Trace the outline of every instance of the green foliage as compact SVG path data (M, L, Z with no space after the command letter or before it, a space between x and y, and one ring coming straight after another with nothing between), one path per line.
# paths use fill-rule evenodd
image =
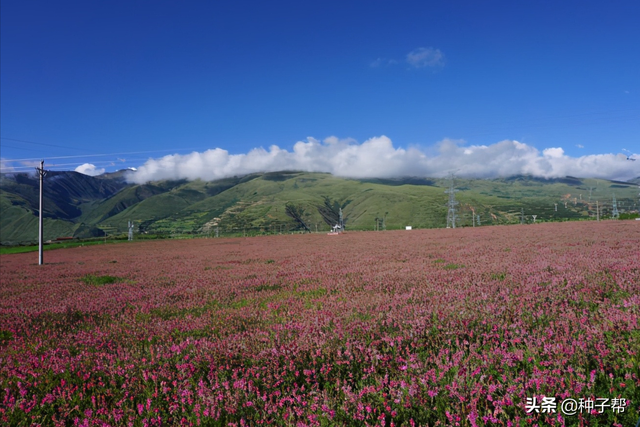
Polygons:
M126 280L115 276L105 275L101 276L97 276L92 274L87 274L80 279L86 284L98 286L107 284L120 283L124 282Z
M233 309L237 309L245 307L249 304L249 301L245 299L239 299L241 300L233 301L230 305L230 307Z
M325 196L323 198L323 204L317 207L318 211L322 217L323 221L328 225L333 226L339 223L339 211L341 207L337 200L331 200L329 197Z
M255 286L255 290L259 292L264 291L276 291L281 289L283 287L279 284L263 284L265 285L260 285L256 287Z
M297 292L297 295L304 298L313 299L321 298L327 294L327 289L323 288L319 288L310 290L306 291L303 291Z
M619 219L622 220L627 220L640 218L640 214L638 213L623 213L619 215Z
M43 245L43 251L47 251L51 250L86 246L90 246L103 244L122 243L127 241L122 239L118 240L109 239L105 241L104 239L98 239L96 240L66 241L47 244ZM0 246L0 255L5 254L35 252L39 249L38 245L22 245L20 246Z
M305 222L305 210L302 206L296 205L292 203L287 203L285 206L286 215L293 219L299 229L303 229L310 232L309 228Z
M12 332L7 330L0 330L0 345L4 344L12 340L14 336Z
M453 270L457 269L464 268L464 265L460 264L450 263L444 266L445 271L446 270Z

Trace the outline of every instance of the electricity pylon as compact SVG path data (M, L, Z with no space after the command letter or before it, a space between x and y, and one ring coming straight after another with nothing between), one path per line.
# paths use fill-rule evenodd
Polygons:
M612 218L615 219L619 219L619 213L616 199L615 194L613 194L612 207Z
M454 188L454 182L455 176L450 172L449 179L449 189L444 192L449 194L448 206L447 223L447 228L456 228L456 218L457 220L456 210L455 206L459 204L455 198L455 193L460 191Z

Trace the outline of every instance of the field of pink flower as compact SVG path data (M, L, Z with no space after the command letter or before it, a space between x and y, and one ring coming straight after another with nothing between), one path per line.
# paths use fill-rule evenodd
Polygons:
M0 425L152 426L167 425L246 426L263 425L286 426L634 426L640 413L640 227L637 222L610 221L453 229L349 233L340 236L300 235L246 238L135 242L45 252L46 266L37 266L37 253L0 256ZM576 415L564 415L559 404L565 399L585 400ZM525 406L555 397L555 412ZM586 401L609 404L589 408Z

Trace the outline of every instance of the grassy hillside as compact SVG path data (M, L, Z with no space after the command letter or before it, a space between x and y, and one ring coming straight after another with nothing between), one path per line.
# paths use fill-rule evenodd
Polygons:
M96 234L101 228L111 234L126 233L128 221L134 221L136 232L165 235L182 234L211 234L217 226L221 234L248 234L282 232L301 230L303 221L311 231L327 231L331 228L321 213L324 205L332 208L329 217L336 218L341 207L347 228L353 230L370 230L376 228L398 229L410 225L415 228L445 227L446 223L448 181L441 179L412 178L359 180L339 178L329 174L284 171L274 173L254 174L211 182L195 181L164 181L140 185L124 184L121 178L98 178L73 175L60 175L49 189L45 203L45 214L49 219L45 235L49 238L72 235L76 230L81 234ZM620 213L638 210L638 184L571 177L549 180L521 176L490 180L456 179L458 226L471 226L474 212L482 225L520 223L523 210L526 221L552 221L595 218L596 200L604 218L612 212L612 198L615 193ZM37 236L36 181L22 177L0 181L1 233L1 242L33 241ZM287 214L287 205L300 214L298 222Z
M0 209L1 213L0 228L0 241L6 244L19 243L26 241L36 241L38 238L38 216L33 214L31 211L23 207L11 204L10 198L0 195ZM44 239L48 240L63 236L72 236L77 225L71 222L57 219L45 218L43 226L44 234Z
M328 231L330 226L324 222L318 210L326 197L342 208L348 229L373 229L376 223L375 219L385 217L386 229L404 228L407 224L417 228L442 227L446 225L447 197L444 192L448 184L445 180L351 180L320 173L282 172L250 175L234 183L227 181L225 190L192 203L178 195L194 191L192 199L198 199L197 192L204 195L211 184L198 181L182 183L169 192L154 196L103 223L124 231L128 219L143 224L144 231L165 234L211 232L213 223L217 222L222 233L291 231L299 228L285 212L285 206L289 203L302 208L304 221L311 230ZM537 215L536 221L583 219L595 214L595 201L599 199L603 217L611 211L611 201L604 199L614 191L618 193L619 206L629 210L638 206L633 198L636 189L634 185L598 180L583 180L572 178L553 180L541 180L528 177L518 177L504 180L456 180L459 226L471 226L473 209L483 225L520 222L522 208L525 213L525 221L532 222L532 214ZM589 202L589 188L593 199Z

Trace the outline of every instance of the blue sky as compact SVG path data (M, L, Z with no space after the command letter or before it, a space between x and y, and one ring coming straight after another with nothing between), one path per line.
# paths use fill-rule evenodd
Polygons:
M514 143L495 146L506 139L525 145L532 162L545 162L544 150L562 148L563 168L552 167L554 173L575 172L580 159L605 154L640 153L640 8L636 1L539 1L355 2L156 2L152 1L60 2L1 0L0 52L1 154L4 170L30 167L29 161L44 158L52 169L70 169L87 162L107 171L144 165L148 159L171 155L168 167L195 160L190 154L219 148L246 161L248 152L274 157L272 144L292 155L295 144L314 137L317 157L373 154L447 160L442 151L451 148L469 156L461 167L484 161L491 152L503 161L508 158L498 148L514 150ZM618 166L625 172L618 177L640 176L640 161L631 162L618 156L596 165L613 177ZM413 174L437 175L443 171L427 168L426 163L409 168ZM327 150L326 138L336 136L343 150ZM288 166L284 155L265 169ZM201 156L195 161L206 170L209 157ZM385 136L390 143L364 145ZM509 173L492 169L478 176ZM476 160L476 148L487 147ZM555 150L545 157L559 158ZM170 173L150 177L175 177Z

